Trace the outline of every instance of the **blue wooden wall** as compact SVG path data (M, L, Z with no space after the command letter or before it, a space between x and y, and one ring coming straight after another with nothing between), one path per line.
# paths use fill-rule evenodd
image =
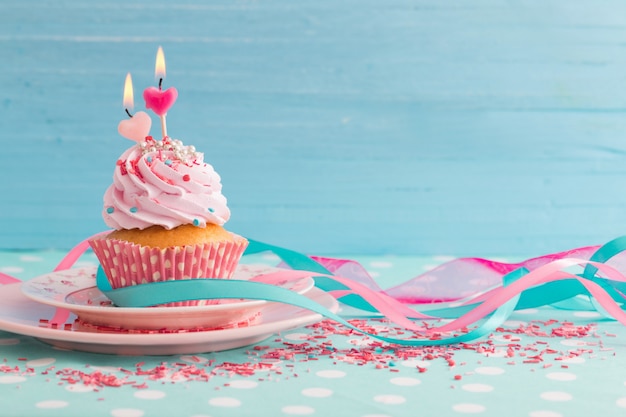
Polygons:
M626 4L621 1L554 1L318 0L314 1L268 0L244 1L86 0L1 0L0 13L0 248L65 248L105 227L100 215L103 192L110 182L116 157L131 143L117 134L117 123L125 117L120 104L125 72L133 72L137 110L142 110L141 89L154 84L154 60L158 45L164 46L168 69L165 86L177 86L180 98L168 114L168 133L200 149L220 173L233 215L229 228L250 237L314 253L390 253L474 255L536 254L605 241L626 232Z

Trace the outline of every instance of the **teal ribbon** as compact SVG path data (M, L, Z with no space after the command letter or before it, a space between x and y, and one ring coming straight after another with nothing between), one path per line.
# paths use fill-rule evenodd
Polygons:
M499 307L481 324L469 332L458 336L451 337L416 339L400 339L367 333L349 323L343 318L303 295L278 286L241 280L197 279L165 281L121 288L112 289L101 267L99 266L96 277L97 286L115 305L127 307L144 307L182 301L206 299L247 299L273 301L291 305L311 311L359 332L389 343L410 346L429 346L470 342L491 333L508 319L514 310L548 305L561 302L581 294L587 294L584 288L578 281L572 280L551 282L531 288L514 297ZM316 287L326 291L347 289L344 285L332 279L332 273L322 265L309 257L298 252L249 239L249 245L244 255L270 251L277 255L285 264L294 269L313 272ZM626 236L610 242L601 248L592 256L591 260L604 262L626 249ZM476 307L477 303L459 307L434 310L428 310L428 314L443 318L456 318ZM615 284L596 276L597 268L587 266L581 276L599 283L613 296L620 297L615 288ZM370 303L357 294L351 294L339 299L345 304L358 309L373 312L377 312ZM505 287L526 275L529 271L523 267L504 275L502 283ZM316 272L329 276L315 276Z

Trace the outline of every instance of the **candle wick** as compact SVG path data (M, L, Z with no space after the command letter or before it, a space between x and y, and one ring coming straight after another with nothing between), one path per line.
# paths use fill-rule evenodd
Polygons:
M160 91L162 88L162 86L163 78L161 78L160 77L158 87Z
M129 111L127 108L125 110L127 114L131 119L133 116Z

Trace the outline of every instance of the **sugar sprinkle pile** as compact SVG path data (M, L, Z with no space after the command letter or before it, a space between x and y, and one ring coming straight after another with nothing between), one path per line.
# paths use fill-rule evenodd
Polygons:
M176 360L150 365L140 361L131 369L117 368L113 369L87 365L84 369L57 368L52 365L40 372L26 365L28 358L20 358L25 366L8 366L6 358L0 366L0 373L29 377L39 374L48 376L48 382L63 385L81 384L97 391L125 386L141 389L149 388L153 384L176 383L205 383L213 381L215 389L228 385L227 379L237 377L253 378L259 381L276 381L281 379L298 378L300 373L310 372L311 363L322 358L329 359L332 364L366 367L383 372L400 373L399 363L416 363L411 367L402 366L402 372L426 373L430 364L438 363L450 370L452 382L472 375L471 371L463 372L463 367L468 365L466 353L464 362L457 362L454 355L461 351L476 354L476 364L488 358L502 358L506 364L532 366L531 370L554 367L567 368L570 360L577 358L606 358L614 355L613 349L604 346L603 337L613 337L608 333L599 334L596 324L577 325L568 321L549 320L521 323L516 327L500 327L486 339L476 342L444 346L412 347L391 345L369 337L331 321L326 320L307 326L308 333L278 335L266 343L240 349L244 360L237 362L222 362L208 355L219 357L219 354L185 355ZM385 319L351 320L352 324L369 333L395 337L412 337L405 330L391 325ZM549 342L573 338L575 342L556 348Z

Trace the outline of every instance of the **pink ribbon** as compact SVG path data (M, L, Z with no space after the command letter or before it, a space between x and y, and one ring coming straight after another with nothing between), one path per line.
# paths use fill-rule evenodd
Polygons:
M322 257L311 257L333 274L327 276L346 287L342 290L336 290L329 292L337 298L352 294L359 295L389 320L412 331L429 334L462 330L488 316L500 307L528 289L551 282L565 280L574 280L579 282L593 298L595 304L606 314L626 325L626 314L618 303L598 283L567 271L573 268L583 268L589 265L598 269L597 277L621 283L626 283L626 276L620 271L626 271L626 255L619 253L606 263L589 261L599 246L591 246L530 259L520 263L510 264L475 258L463 258L450 261L387 290L382 290L362 266L355 261ZM414 319L432 319L433 317L414 310L407 305L432 305L444 301L460 301L461 305L476 305L473 309L454 320L440 326L426 328L415 323ZM325 275L307 271L285 269L280 271L253 277L253 281L275 285L313 275L319 277ZM89 246L89 240L107 233L102 232L80 242L58 264L54 271L71 268ZM531 271L507 285L502 285L503 275L522 267ZM69 316L69 311L58 308L51 323L65 323ZM15 278L0 272L0 283L8 284L20 281Z

